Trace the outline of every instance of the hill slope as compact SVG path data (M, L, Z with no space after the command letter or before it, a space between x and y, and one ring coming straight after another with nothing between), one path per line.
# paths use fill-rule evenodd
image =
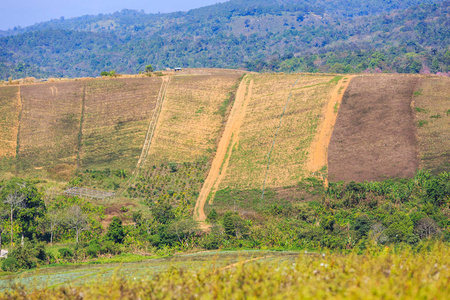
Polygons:
M419 167L434 172L449 171L448 156L450 151L448 97L449 77L387 74L348 76L332 74L245 74L239 71L194 69L179 73L167 72L162 77L132 76L124 78L76 80L0 87L0 111L4 117L1 129L2 177L14 174L23 176L34 175L62 180L72 179L71 184L116 190L120 195L144 200L150 205L167 202L176 205L178 214L191 215L197 202L198 219L204 219L200 209L223 211L235 208L251 212L257 207L310 199L298 185L310 176L322 179L351 181L378 180L395 177L410 178Z
M449 72L449 13L450 1L427 0L401 1L376 0L359 2L344 0L322 1L275 1L233 0L227 2L186 12L156 15L148 15L141 12L125 10L114 14L81 17L67 20L55 20L8 32L8 36L0 39L0 73L4 79L31 76L96 76L102 71L115 69L119 72L136 73L150 63L159 69L170 67L198 67L247 68L251 70L310 71L319 71L347 72L382 69L387 71L418 72L422 69L434 72Z

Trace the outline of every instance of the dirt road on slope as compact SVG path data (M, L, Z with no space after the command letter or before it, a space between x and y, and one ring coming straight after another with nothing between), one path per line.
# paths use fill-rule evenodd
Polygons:
M333 130L338 114L338 110L340 106L345 92L351 80L355 76L346 76L339 81L332 93L325 110L325 117L321 124L317 137L313 143L310 151L311 155L308 164L308 170L312 172L316 172L320 170L325 166L327 166L328 158L328 148Z
M194 211L194 220L202 222L206 220L206 216L204 212L204 206L209 195L212 191L214 192L218 187L226 172L233 147L238 141L239 131L243 121L247 107L251 97L251 93L253 84L253 81L245 77L242 80L237 92L235 101L231 111L223 134L221 138L207 178L204 183L197 201Z

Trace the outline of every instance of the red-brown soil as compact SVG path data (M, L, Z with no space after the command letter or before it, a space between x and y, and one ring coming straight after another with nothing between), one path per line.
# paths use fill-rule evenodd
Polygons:
M414 76L382 75L357 77L353 79L345 93L330 143L328 160L330 181L373 181L396 177L411 177L419 167L417 143L417 129L414 122L414 116L411 104L412 96L420 77Z

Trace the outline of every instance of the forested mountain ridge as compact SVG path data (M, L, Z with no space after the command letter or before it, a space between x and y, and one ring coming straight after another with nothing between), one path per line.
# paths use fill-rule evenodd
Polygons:
M450 34L449 1L399 1L377 0L358 2L346 0L314 1L233 0L227 2L189 11L166 14L147 14L137 11L125 10L111 14L54 20L25 28L16 28L5 33L6 37L0 38L0 72L4 79L28 76L94 76L105 70L115 69L119 72L136 73L151 62L157 69L176 66L189 67L219 67L246 68L251 70L300 71L333 71L337 72L388 71L415 73L420 71L449 72L450 53L448 49Z

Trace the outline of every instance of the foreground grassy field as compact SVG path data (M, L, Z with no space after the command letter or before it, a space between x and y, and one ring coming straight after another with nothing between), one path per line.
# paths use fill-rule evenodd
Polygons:
M86 270L81 267L78 272L74 269L63 272L59 276L47 271L47 275L23 277L0 295L1 299L105 299L157 299L245 299L380 299L446 299L450 292L448 281L450 277L450 258L448 246L438 245L417 252L409 249L400 249L368 250L362 254L351 253L347 254L330 253L318 254L299 254L278 252L234 252L198 254L155 260L137 264L126 264L114 271L115 265L94 267ZM34 280L37 290L30 289L29 280ZM71 276L71 284L66 284Z

